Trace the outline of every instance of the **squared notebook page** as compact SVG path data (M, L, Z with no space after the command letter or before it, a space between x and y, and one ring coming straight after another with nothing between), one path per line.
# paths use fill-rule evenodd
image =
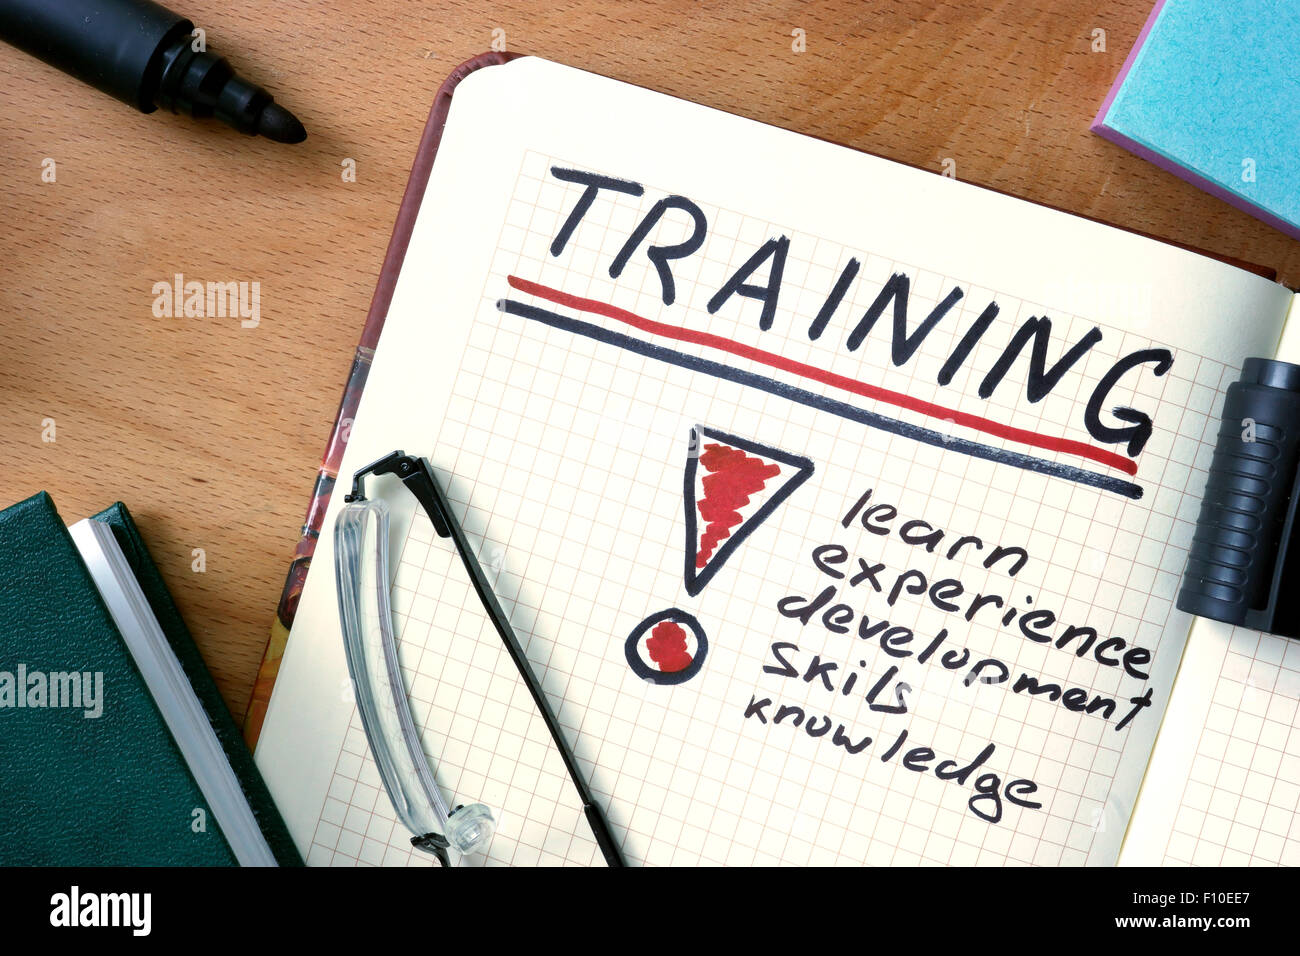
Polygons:
M1300 641L1198 618L1193 626L1119 861L1124 865L1300 865ZM1291 315L1287 320L1275 357L1290 362L1300 361L1300 325Z
M1300 865L1300 692L1300 642L1199 618L1193 627L1175 689L1121 855L1122 865L1207 866Z
M1279 286L1200 256L828 144L532 58L472 73L459 87L343 464L344 476L396 448L428 457L465 525L630 863L1113 863L1187 633L1187 619L1171 607L1212 445L1211 415L1245 354L1272 352L1290 296ZM392 507L393 608L408 692L425 747L452 802L487 802L500 820L488 864L601 862L554 747L454 557L400 488L372 481ZM257 760L299 845L314 864L428 864L394 820L349 696L332 575L334 496L258 747ZM1151 652L1145 678L1024 636L987 609L970 621L921 592L879 593L834 574L883 563L886 590L903 571L1006 600L1009 611L1044 610ZM1123 375L1099 412L1134 406L1155 422L1131 476L1083 425L1090 395L1120 357L1154 347L1172 350L1166 375L1145 366ZM1044 314L1052 320L1047 366L1096 328L1102 336L1038 402L1027 401L1029 354L1021 355L987 399L977 391L1018 327ZM907 275L909 332L957 286L963 294L910 355L895 363L890 309L853 350L847 337L892 276ZM779 297L767 329L753 289L708 303L757 251L784 236L788 244ZM637 183L642 193L601 189L563 243L557 240L585 192L572 176L589 173ZM694 232L692 208L707 225L698 249L671 262L672 296L645 248L685 242ZM1000 309L947 386L938 385L940 370L994 300ZM1070 703L1118 702L1088 714L1012 687L1021 673L1071 692ZM807 332L850 259L860 266L819 337ZM684 196L616 268L620 250L659 202ZM967 681L961 655L1002 662L1008 681ZM946 532L931 551L898 533L908 519ZM805 624L788 612L833 585L837 594ZM869 491L876 529L845 518ZM1117 723L1148 690L1151 702L1118 731ZM753 287L770 281L770 261L748 276Z

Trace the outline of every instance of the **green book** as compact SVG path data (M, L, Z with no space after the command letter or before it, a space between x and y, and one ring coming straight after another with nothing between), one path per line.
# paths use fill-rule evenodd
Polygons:
M68 529L47 494L41 493L0 512L0 774L6 795L0 803L0 865L301 865L301 858L125 506L120 503Z

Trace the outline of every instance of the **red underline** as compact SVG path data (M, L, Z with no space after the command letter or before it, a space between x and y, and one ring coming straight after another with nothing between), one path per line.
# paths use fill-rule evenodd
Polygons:
M912 397L902 393L853 379L713 334L646 319L628 311L594 300L573 295L510 275L507 282L514 289L563 306L604 316L651 334L713 348L868 398L903 408L1001 438L1040 448L1076 455L1120 470L1130 475L1136 475L1136 461L1080 441L1037 433Z

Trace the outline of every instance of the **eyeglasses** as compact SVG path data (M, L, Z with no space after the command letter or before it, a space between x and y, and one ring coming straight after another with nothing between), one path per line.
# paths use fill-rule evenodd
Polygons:
M399 478L423 508L440 538L451 538L478 596L536 704L582 802L583 811L607 865L624 866L619 848L582 774L514 632L427 461L398 450L355 472L352 488L335 523L335 564L339 610L345 652L362 724L386 790L401 821L412 831L411 845L435 855L443 866L450 866L449 847L466 854L487 849L496 827L491 811L481 803L449 808L440 791L414 722L399 665L389 602L388 535L389 510L383 500L367 500L364 493L365 476L393 475Z

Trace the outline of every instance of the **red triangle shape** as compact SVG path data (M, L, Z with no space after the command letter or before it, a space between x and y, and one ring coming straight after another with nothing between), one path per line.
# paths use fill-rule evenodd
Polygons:
M686 523L685 585L689 595L697 595L743 541L773 513L815 470L811 460L756 441L697 425L691 431L684 480Z
M761 493L770 479L777 477L781 470L779 465L720 442L711 442L703 445L699 457L699 468L705 473L701 481L703 493L696 503L700 532L695 559L696 569L702 569L706 566L718 547L725 542L742 522L741 509L750 502L752 496Z

